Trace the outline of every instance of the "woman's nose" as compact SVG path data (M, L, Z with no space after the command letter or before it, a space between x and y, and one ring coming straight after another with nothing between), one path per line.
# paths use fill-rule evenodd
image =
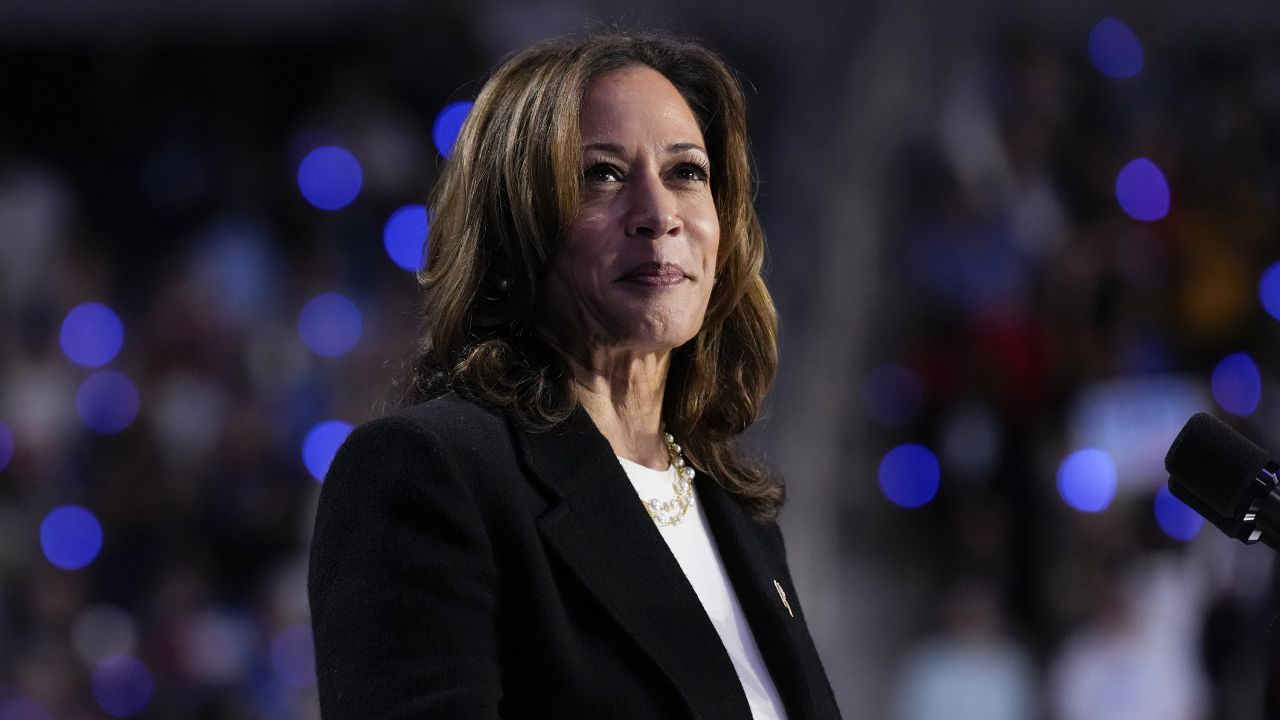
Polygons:
M673 190L667 186L657 173L633 173L629 189L630 203L626 224L626 235L653 238L678 233L682 227L682 223L678 200Z

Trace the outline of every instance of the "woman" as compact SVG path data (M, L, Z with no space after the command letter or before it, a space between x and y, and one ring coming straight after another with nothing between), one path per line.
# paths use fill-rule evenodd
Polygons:
M656 718L837 717L838 711L797 601L775 517L784 495L779 481L736 455L731 442L753 421L776 368L776 318L760 274L764 238L753 208L742 92L720 58L693 43L644 36L606 35L541 44L508 59L481 91L434 193L427 268L423 274L426 330L404 409L356 429L335 458L323 488L312 547L310 590L322 711L326 718L527 717Z

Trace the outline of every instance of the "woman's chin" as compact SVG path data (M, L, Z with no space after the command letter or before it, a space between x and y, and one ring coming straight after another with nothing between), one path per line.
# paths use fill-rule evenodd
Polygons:
M665 354L685 344L696 335L696 329L683 328L679 329L665 326L656 328L633 328L630 332L618 334L615 347L623 351L636 354Z

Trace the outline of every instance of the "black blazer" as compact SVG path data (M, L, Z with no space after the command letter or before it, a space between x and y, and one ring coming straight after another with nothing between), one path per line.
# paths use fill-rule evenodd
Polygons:
M728 655L687 579L637 497L608 443L581 407L557 429L536 435L515 430L502 415L450 394L365 424L354 431L335 457L321 493L312 546L309 584L321 708L324 718L531 717L602 718L750 718L750 710ZM753 524L733 497L702 473L695 484L724 564L790 719L837 718L839 713L788 572L779 527ZM783 587L790 610L784 605L774 581Z

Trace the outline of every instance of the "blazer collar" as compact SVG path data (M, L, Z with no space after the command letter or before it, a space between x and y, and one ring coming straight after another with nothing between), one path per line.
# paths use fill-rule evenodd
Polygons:
M533 472L561 500L536 519L540 533L622 628L654 660L680 692L697 717L715 718L750 717L750 709L740 690L726 703L725 683L738 684L732 664L697 597L651 519L643 509L606 439L600 434L581 405L567 421L551 431L537 434L515 433Z
M710 527L722 550L721 556L763 658L791 720L829 717L833 711L819 706L818 701L829 694L821 662L813 645L787 568L780 534L775 525L763 526L751 521L735 497L714 481L699 486L699 496Z
M750 710L727 652L693 589L650 517L644 510L607 440L601 435L581 405L565 423L543 434L514 433L532 473L560 499L536 520L540 533L626 632L658 664L700 718L750 718ZM799 617L789 618L772 581L784 581L784 559L770 556L762 534L769 531L752 525L730 495L704 474L696 487L724 563L776 685L792 718L805 717L795 698L804 692L804 679L795 648L796 632L805 633ZM739 691L726 693L726 684Z

